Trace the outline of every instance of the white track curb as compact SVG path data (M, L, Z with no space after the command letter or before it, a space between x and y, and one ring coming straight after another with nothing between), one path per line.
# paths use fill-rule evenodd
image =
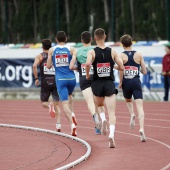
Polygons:
M71 136L72 135L65 134L63 133L50 130L37 128L24 126L15 125L7 124L0 124L1 127L3 127L16 128L21 129L32 130L42 132L48 133L61 136L68 138L69 138L78 142L82 143L87 149L87 150L86 154L81 157L73 162L70 163L59 168L55 169L56 170L66 170L75 166L78 164L79 164L84 161L90 156L91 152L91 146L85 141L79 138Z

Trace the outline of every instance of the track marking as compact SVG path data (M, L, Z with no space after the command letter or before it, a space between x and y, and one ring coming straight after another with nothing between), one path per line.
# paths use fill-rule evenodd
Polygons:
M51 123L47 123L37 122L23 121L10 120L4 120L6 121L9 122L14 122L27 123L34 124L32 123L44 124L51 125ZM153 128L151 127L155 128L170 129L170 127L158 126L150 125L146 125L145 123L145 126L149 127ZM76 119L79 121L83 121L92 122L92 120ZM116 124L129 125L129 123L126 123L116 122ZM4 121L3 119L0 119L0 121L4 122L2 121ZM69 125L64 125L64 124L61 126L67 126ZM139 124L136 123L137 127ZM62 118L65 119L66 121L66 118ZM78 127L80 127L79 125Z
M168 170L169 167L170 169L170 162L169 164L161 169L162 170Z
M147 140L151 140L152 141L160 144L168 148L169 149L170 149L170 145L168 145L165 143L155 139L147 137ZM129 135L136 136L134 137L139 137L141 136L129 133L119 131L115 131L115 132L124 134ZM170 167L170 163L167 164L169 165L167 165L160 169L162 170L166 170Z
M170 129L170 127L158 126L151 125L146 125L145 123L145 128L147 126L147 127L160 128ZM116 124L117 124L130 125L128 123L124 123L116 122ZM139 124L135 123L135 125L139 126Z
M63 170L74 167L75 166L86 160L90 155L91 153L91 147L85 140L75 137L74 137L70 135L59 132L54 131L45 129L31 127L25 126L14 125L8 124L0 124L0 126L5 127L14 128L21 129L30 130L42 132L58 135L64 137L69 138L76 141L77 142L82 143L87 149L87 150L86 154L81 157L78 159L68 164L54 170Z

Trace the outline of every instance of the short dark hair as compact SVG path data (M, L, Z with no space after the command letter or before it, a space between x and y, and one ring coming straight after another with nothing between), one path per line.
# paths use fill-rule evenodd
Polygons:
M50 47L51 49L51 44L52 44L51 40L47 39L43 39L42 42L42 48L45 50L49 50Z
M100 28L96 29L94 32L94 37L95 35L98 39L102 39L105 35L105 33L104 29Z
M86 31L84 31L83 33L82 31L81 37L82 41L86 44L90 43L91 41L91 36L90 32Z
M58 31L56 35L57 40L60 42L65 42L67 37L65 32L63 31Z
M120 41L124 47L130 47L132 44L132 37L130 35L127 34L123 35L120 39Z

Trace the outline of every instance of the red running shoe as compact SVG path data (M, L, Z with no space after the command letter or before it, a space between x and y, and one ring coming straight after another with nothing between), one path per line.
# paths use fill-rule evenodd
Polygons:
M52 118L55 118L55 113L54 106L53 102L50 102L49 105L49 113Z
M71 135L73 136L77 136L76 128L75 124L72 124L71 129Z
M57 132L61 132L61 124L57 123L59 124L56 124L56 130Z
M76 126L77 126L77 122L74 112L72 112L72 120L75 125Z
M72 116L72 120L75 125L76 127L77 125L77 121L75 117L76 116Z

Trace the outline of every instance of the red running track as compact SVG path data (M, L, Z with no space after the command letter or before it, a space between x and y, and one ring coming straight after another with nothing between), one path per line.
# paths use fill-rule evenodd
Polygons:
M76 170L104 170L102 169L111 170L115 169L118 170L163 170L170 169L170 104L167 102L144 102L145 118L145 131L147 139L145 143L140 142L138 119L136 119L136 125L134 130L129 130L129 122L130 118L124 101L118 101L117 104L116 114L117 120L115 138L116 148L108 149L108 143L107 136L99 135L94 135L94 123L84 100L79 101L75 100L74 103L75 112L78 123L77 129L78 137L88 142L92 148L92 153L86 161L73 168ZM59 138L46 136L48 134L32 134L32 132L17 131L17 130L9 128L0 128L1 141L0 150L3 151L0 155L0 169L6 170L9 169L54 169L77 159L86 152L86 149L79 145L79 144L72 141ZM0 100L0 124L10 124L41 128L51 130L55 130L55 120L50 117L47 109L42 108L38 100ZM62 117L61 121L62 125L62 132L65 133L70 134L70 127L64 114L62 112ZM52 156L48 156L53 152Z

